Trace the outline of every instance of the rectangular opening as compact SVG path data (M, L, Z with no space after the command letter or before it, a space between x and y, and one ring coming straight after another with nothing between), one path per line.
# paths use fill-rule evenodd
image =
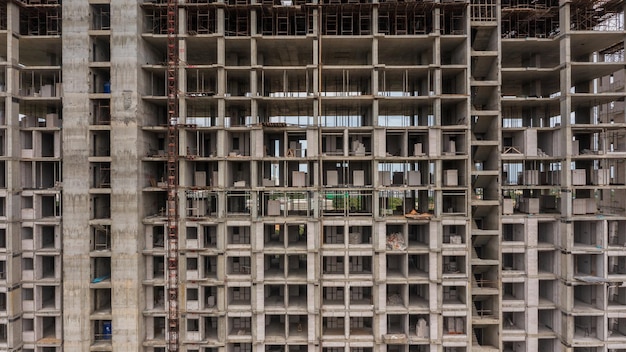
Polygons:
M273 285L269 284L264 286L264 294L265 306L274 308L285 307L285 286L281 285Z
M227 234L228 244L235 245L250 245L250 228L246 226L228 226L227 229Z
M270 338L285 338L286 329L285 316L283 315L265 315L265 335Z
M204 317L203 319L204 333L204 338L208 339L209 340L217 340L218 334L218 318L216 317Z
M229 322L230 328L229 335L235 335L239 336L244 335L251 335L251 317L233 317L229 318Z
M323 317L322 327L325 335L344 335L345 333L344 329L345 329L345 317Z
M97 314L110 314L111 310L111 288L106 288L104 289L92 289L92 305L93 303L92 313Z
M352 316L350 319L350 335L371 335L373 330L373 326L372 317L365 317Z
M217 297L217 288L213 286L205 286L203 287L202 288L203 296L203 300L202 301L204 305L203 307L206 309L213 309L216 307Z
M306 279L307 269L307 254L298 254L296 255L287 255L286 259L287 269L286 273L288 278L293 279L299 278L300 279Z
M351 286L349 293L349 301L350 305L369 305L373 304L373 293L372 287L366 286Z
M352 275L372 275L372 256L349 256L349 273Z
M251 301L251 287L228 287L228 300L229 298L228 305L250 305Z
M203 263L203 277L205 278L209 278L216 279L217 277L217 257L215 256L201 256Z
M110 279L111 269L111 257L96 257L92 259L92 283L98 283Z
M344 305L345 299L345 288L341 286L337 287L323 287L323 305Z
M414 307L427 308L429 303L429 289L428 284L409 284L408 290L409 306Z
M269 254L265 255L264 262L264 269L266 278L285 278L285 256L281 254Z
M217 246L217 230L216 226L212 226L204 225L206 226L202 226L203 240L204 249L205 248L216 248Z
M249 275L251 271L251 261L250 257L237 256L235 257L229 257L228 260L228 271L227 269L228 274L241 275Z
M324 226L324 244L330 245L345 244L344 226Z
M406 306L405 301L405 295L406 285L398 285L388 284L386 287L386 298L388 306L393 306L404 307Z
M338 256L323 256L323 262L324 274L335 275L344 275L344 257Z

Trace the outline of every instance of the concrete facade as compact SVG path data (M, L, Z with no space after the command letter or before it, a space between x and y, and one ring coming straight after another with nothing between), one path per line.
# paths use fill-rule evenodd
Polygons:
M178 79L180 350L189 352L316 351L327 352L626 351L626 141L624 53L624 1L429 1L179 0ZM32 352L73 351L165 351L167 318L167 165L166 5L165 1L81 0L15 0L0 2L0 226L0 350Z

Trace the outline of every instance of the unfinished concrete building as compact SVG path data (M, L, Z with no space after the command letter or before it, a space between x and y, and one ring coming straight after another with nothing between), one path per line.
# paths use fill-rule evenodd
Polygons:
M606 352L626 351L626 115L624 2L620 0L473 0L469 1L307 0L178 0L176 18L177 66L178 268L179 351L194 352L432 352L511 351ZM168 17L166 0L0 0L0 350L29 352L118 351L166 352L168 344L168 127Z

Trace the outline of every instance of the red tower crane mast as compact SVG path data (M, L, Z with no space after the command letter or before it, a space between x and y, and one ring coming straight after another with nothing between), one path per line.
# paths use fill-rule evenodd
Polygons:
M168 279L167 283L168 301L168 314L167 351L174 352L179 350L179 313L178 290L178 174L178 81L178 9L176 0L167 0L167 110L168 126L167 141L168 145L167 164L168 179L167 186L167 228L168 238L167 261Z

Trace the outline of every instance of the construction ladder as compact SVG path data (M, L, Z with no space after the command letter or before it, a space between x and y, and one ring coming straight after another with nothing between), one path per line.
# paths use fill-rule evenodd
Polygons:
M167 193L167 212L168 246L167 256L168 264L168 317L167 349L171 352L178 351L179 343L178 261L178 198L177 194L178 188L178 176L177 172L178 156L178 108L177 79L178 59L177 26L177 0L167 0L167 89L168 147L167 170L168 174Z

